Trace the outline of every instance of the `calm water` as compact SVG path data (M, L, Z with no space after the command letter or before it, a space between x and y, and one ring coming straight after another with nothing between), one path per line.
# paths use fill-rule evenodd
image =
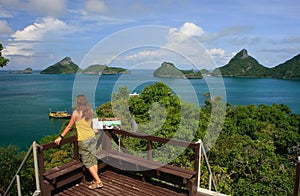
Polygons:
M47 135L58 133L65 120L53 119L48 119L49 107L53 110L67 110L71 112L73 92L83 94L87 94L92 97L90 101L92 106L96 107L110 100L112 92L125 84L132 92L136 91L139 92L148 84L152 83L161 79L157 78L152 78L152 72L148 71L134 70L132 74L126 75L88 76L84 75L80 76L72 75L42 75L37 73L29 75L15 74L7 74L7 72L0 72L0 112L1 116L0 121L0 146L16 145L23 149L28 148L33 141L36 141ZM228 78L218 79L212 77L205 79L190 80L167 79L162 79L167 84L172 88L174 92L187 101L199 104L203 104L203 98L202 94L209 91L224 97L227 101L234 105L264 104L269 105L276 103L282 103L287 105L291 108L293 113L300 114L300 81L296 81L273 79Z

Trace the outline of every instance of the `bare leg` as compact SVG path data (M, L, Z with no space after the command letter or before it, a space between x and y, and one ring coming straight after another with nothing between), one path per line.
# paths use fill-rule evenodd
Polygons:
M88 169L91 174L97 183L100 183L101 182L100 178L98 174L98 165L95 165L89 168Z

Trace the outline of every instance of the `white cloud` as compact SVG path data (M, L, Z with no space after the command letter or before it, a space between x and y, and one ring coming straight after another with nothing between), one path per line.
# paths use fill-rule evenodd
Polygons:
M187 22L183 24L183 25L179 30L176 28L171 28L169 31L168 39L169 45L173 45L179 43L180 43L191 38L192 37L199 37L204 34L204 30L200 27L194 24L194 23Z
M222 49L218 48L215 48L207 50L207 54L214 56L225 56L225 51Z
M67 24L57 19L51 18L44 18L41 22L30 25L21 30L16 31L15 33L10 36L14 39L11 39L2 54L12 56L16 55L21 56L35 56L40 45L39 44L48 40L55 40L55 39L59 40L59 36L69 32L69 28Z
M35 55L35 51L33 49L36 45L36 43L22 42L12 42L14 43L9 43L3 51L3 55L8 56L24 56L28 57L33 56Z
M135 62L141 61L145 61L156 60L154 61L164 60L168 61L175 62L176 66L180 66L185 64L188 66L190 59L194 65L201 69L203 68L212 69L216 68L216 63L221 65L228 60L229 56L223 48L217 48L207 49L201 41L205 39L210 33L205 32L201 27L193 23L186 22L179 28L170 28L168 34L166 35L167 43L158 49L152 50L145 49L141 51L128 55L123 59L125 60Z
M86 4L85 8L87 12L100 13L100 14L103 13L107 12L108 9L104 2L100 0L88 0Z
M4 20L0 20L0 35L3 34L11 34L13 31L9 26L7 22Z
M213 49L208 49L207 48L206 53L209 55L213 58L217 65L223 65L227 63L230 59L231 57L232 59L232 54L226 54L226 51L220 48L211 48Z
M156 57L161 55L162 54L158 51L149 50L145 50L140 52L139 52L135 54L126 56L125 59L127 60L131 60L139 58L144 59L149 57L153 59L153 57Z
M52 18L45 18L39 23L35 23L26 27L22 30L19 30L15 32L12 36L13 37L15 41L40 41L50 33L50 34L54 32L57 35L64 33L69 30L68 25L64 22L60 20Z
M128 64L143 62L148 61L155 61L159 62L166 61L175 62L176 66L181 67L194 65L198 68L204 68L204 66L214 66L214 63L210 55L200 42L198 38L202 36L205 33L203 29L195 24L194 23L186 22L179 28L170 28L165 36L165 40L166 44L162 45L158 48L148 49L150 48L145 48L135 53L131 53L122 59L129 61ZM221 52L221 49L217 50L212 50L212 52Z
M186 24L185 22L181 28L180 27L180 32L185 34L189 36L200 36L204 34L204 30L200 27L196 25L195 24L190 22L186 22Z

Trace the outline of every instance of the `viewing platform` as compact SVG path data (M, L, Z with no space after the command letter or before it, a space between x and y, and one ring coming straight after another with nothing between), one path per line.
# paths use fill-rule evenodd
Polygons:
M138 133L129 132L118 129L105 129L101 131L98 143L101 143L102 149L97 153L99 169L99 175L105 187L92 190L88 189L88 182L92 179L89 173L79 160L78 149L78 145L76 136L70 137L62 140L60 146L72 143L74 155L73 161L51 169L45 170L44 165L44 152L51 149L60 147L53 142L38 146L38 157L39 179L41 190L44 196L57 195L61 196L74 195L137 195L168 195L172 196L181 195L208 195L199 193L198 183L199 157L200 150L204 150L201 143L191 143L183 141L174 140ZM194 155L194 170L186 169L167 164L163 164L153 160L152 153L152 142L193 149ZM139 157L132 154L124 145L121 140L121 137L131 137L147 141L147 158ZM216 192L207 190L207 192L212 192L212 195L223 195ZM208 183L211 189L213 180Z
M105 187L92 190L88 188L89 183L92 179L88 170L84 167L79 158L77 137L73 136L63 139L59 146L52 142L40 145L35 142L32 144L19 168L3 196L9 196L13 184L17 183L18 196L21 196L21 186L19 174L31 154L33 154L34 162L36 190L32 195L36 196L40 195L47 196L119 196L123 195L136 196L218 196L225 196L224 194L217 192L217 188L214 182L213 177L202 141L199 141L195 143L170 139L117 129L102 129L100 135L98 142L101 146L101 150L97 152L99 171L99 175ZM153 143L181 147L188 149L193 151L193 155L189 158L194 165L192 169L184 168L168 164L163 164L153 159L152 153ZM69 150L73 150L73 159L69 162L49 169L45 169L45 163L50 160L45 160L45 152L48 150L53 153L53 149L61 148L64 145L69 145ZM146 158L135 155L126 148L121 140L125 137L139 139L147 142L147 153ZM294 194L292 195L297 196L300 190L300 156L297 164ZM208 174L208 181L206 187L200 187L201 169L203 163L205 163L206 171Z
M88 189L89 183L92 179L88 170L84 167L79 158L77 137L73 136L64 139L59 146L52 142L40 145L33 142L23 161L6 191L3 195L8 196L13 184L17 181L18 196L21 196L21 187L19 174L28 158L33 154L34 160L36 190L33 194L33 196L41 195L46 196L117 196L125 195L134 196L215 196L224 196L224 194L219 193L216 188L202 141L194 143L164 138L116 129L105 129L100 131L101 136L98 141L102 148L97 153L99 172L100 177L104 185L103 189ZM183 147L194 152L192 157L194 165L193 169L183 168L168 164L164 164L153 160L152 151L153 143L160 143L164 145L169 145ZM69 145L70 150L73 149L73 157L71 161L62 165L52 168L45 169L46 158L44 153L48 150L59 149L64 145ZM147 158L134 155L125 147L122 141L124 137L134 138L142 140L147 142ZM206 188L200 187L201 169L202 163L206 163L205 167L207 168L209 175ZM299 194L300 180L300 156L297 164L294 194L296 196Z

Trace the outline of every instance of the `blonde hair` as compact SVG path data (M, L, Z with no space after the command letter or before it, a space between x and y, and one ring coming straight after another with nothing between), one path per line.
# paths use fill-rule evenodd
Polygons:
M93 109L92 109L86 96L82 95L78 95L77 97L76 95L76 107L75 109L82 112L82 118L85 118L86 121L91 120L94 116L94 114Z

